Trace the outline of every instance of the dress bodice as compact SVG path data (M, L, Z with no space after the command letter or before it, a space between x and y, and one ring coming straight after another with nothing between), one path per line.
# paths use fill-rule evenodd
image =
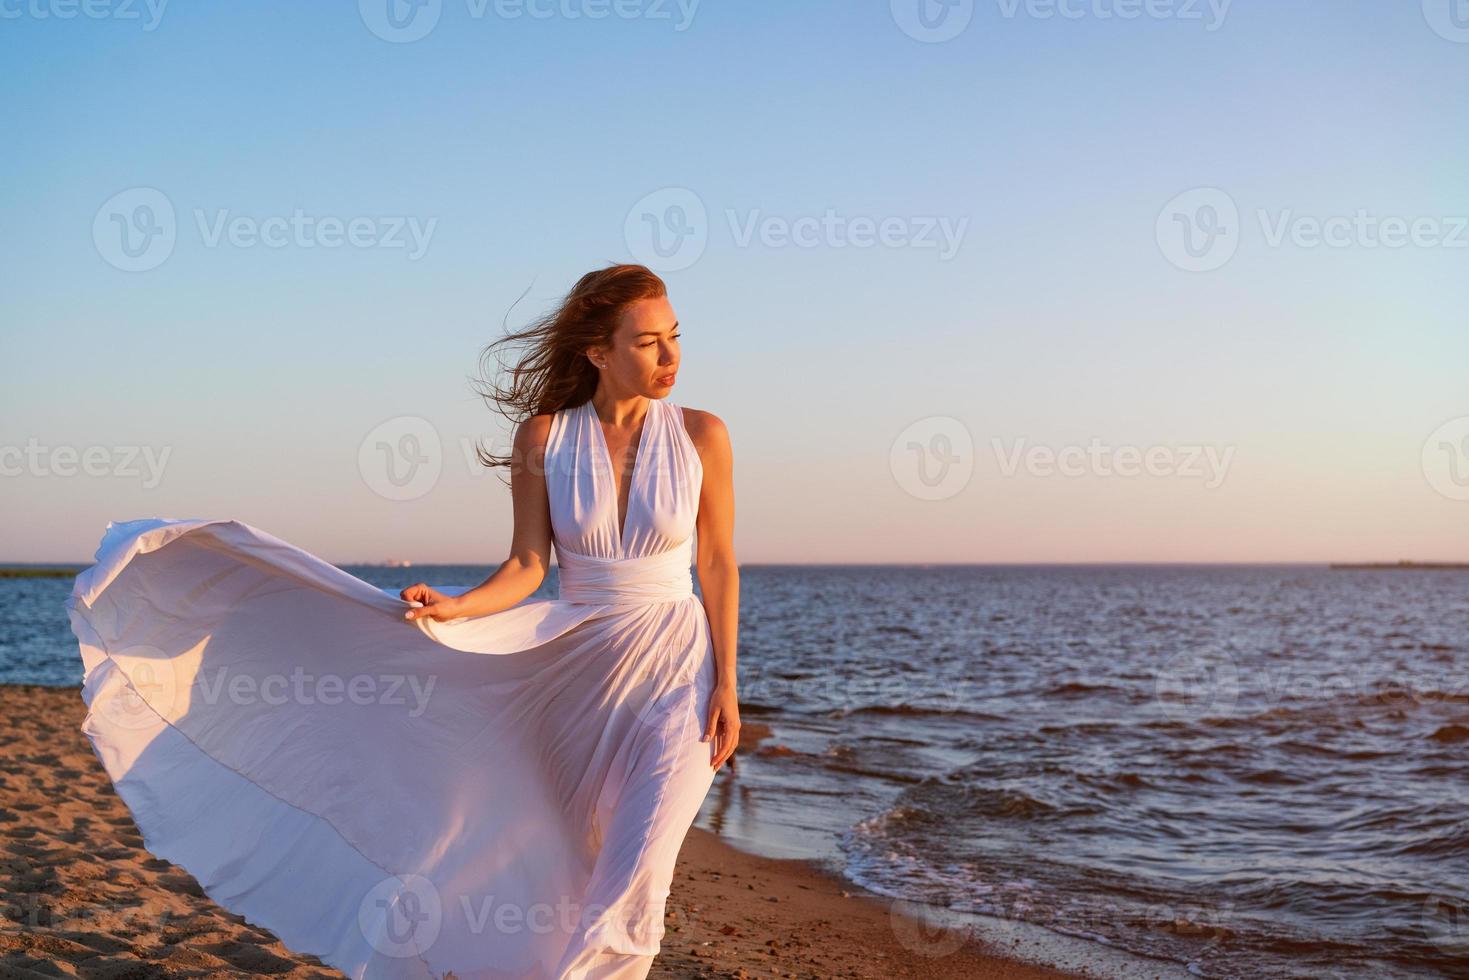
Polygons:
M545 468L554 542L560 564L565 565L567 553L602 560L642 559L690 547L694 532L702 477L702 463L684 424L682 407L662 399L650 399L632 468L624 528L618 529L618 491L601 423L590 401L556 412L548 437Z

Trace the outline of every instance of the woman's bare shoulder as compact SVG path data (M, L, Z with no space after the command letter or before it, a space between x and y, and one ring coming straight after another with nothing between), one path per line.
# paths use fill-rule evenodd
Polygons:
M524 420L517 425L514 437L516 449L525 452L542 450L546 447L555 413L541 413Z
M682 406L685 428L691 439L702 454L707 450L724 448L729 446L728 430L723 420L715 413Z

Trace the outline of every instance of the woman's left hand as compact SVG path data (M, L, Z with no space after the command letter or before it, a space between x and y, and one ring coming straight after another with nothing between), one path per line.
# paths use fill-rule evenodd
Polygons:
M400 597L405 601L421 603L420 607L408 609L404 614L405 620L431 619L437 622L443 622L459 617L459 597L452 597L431 588L422 582L401 590Z
M701 741L713 741L714 754L710 765L717 771L724 762L732 756L739 741L740 724L737 694L733 686L717 685L710 699L710 712L705 734L701 737Z

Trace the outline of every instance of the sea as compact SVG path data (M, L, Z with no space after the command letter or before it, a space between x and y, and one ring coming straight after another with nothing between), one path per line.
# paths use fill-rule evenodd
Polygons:
M1324 565L828 566L742 565L738 677L742 722L768 731L719 774L696 823L750 852L810 859L869 891L994 926L1010 924L1109 947L1194 976L1259 980L1469 977L1469 571L1331 568ZM71 578L0 578L0 682L77 685L82 669L62 606ZM341 566L379 587L474 585L492 572L487 566ZM538 594L556 595L554 573Z

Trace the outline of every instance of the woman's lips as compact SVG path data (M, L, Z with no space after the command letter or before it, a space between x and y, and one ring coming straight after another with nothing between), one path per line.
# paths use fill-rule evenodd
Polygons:
M655 379L655 382L661 385L668 386L672 385L675 379L675 374L669 374Z

